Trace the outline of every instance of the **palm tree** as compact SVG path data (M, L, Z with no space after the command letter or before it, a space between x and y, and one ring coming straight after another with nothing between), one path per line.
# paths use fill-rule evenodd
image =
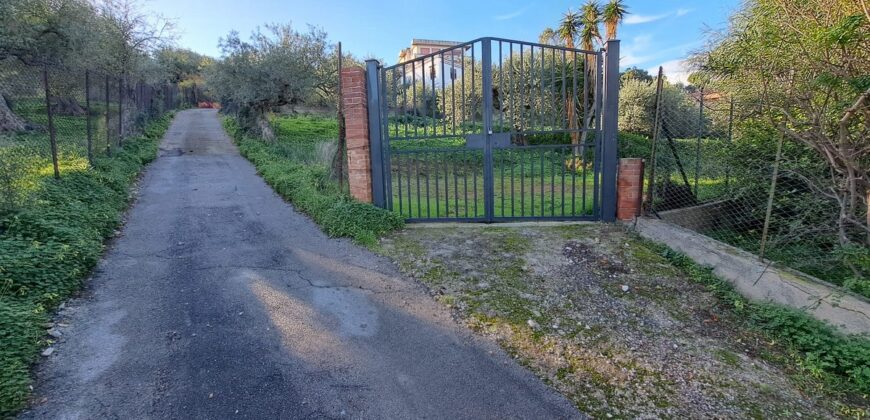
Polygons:
M581 25L582 23L579 15L569 9L564 15L557 28L555 33L561 41L564 46L568 48L574 48L575 42L581 29Z
M595 0L589 0L581 7L580 17L580 21L582 25L579 35L581 43L581 48L588 51L594 50L596 41L600 44L603 44L600 34L599 24L601 20L601 9L599 3ZM583 107L588 111L584 117L584 122L583 129L579 143L582 144L586 142L588 131L585 130L591 125L593 116L593 107L589 98L584 97L582 100L590 105ZM595 73L596 61L596 56L592 54L586 54L586 68L584 74L585 80L590 80ZM590 84L589 94L592 99L596 96L595 91L596 87Z
M590 51L594 49L595 45L595 41L601 42L599 24L601 20L601 9L599 3L595 0L590 0L582 6L579 19L581 28L579 35L581 42L581 48Z
M581 16L569 9L564 15L557 28L554 33L560 41L562 45L568 48L575 48L575 42L578 38L582 24ZM569 130L575 130L578 126L575 118L577 105L574 100L574 93L567 95L565 102ZM579 140L578 132L570 132L572 144L577 144ZM574 60L574 53L572 50L568 59Z
M606 40L612 40L616 38L617 28L624 18L628 13L627 9L622 0L611 0L602 10L601 16L605 26L606 36Z

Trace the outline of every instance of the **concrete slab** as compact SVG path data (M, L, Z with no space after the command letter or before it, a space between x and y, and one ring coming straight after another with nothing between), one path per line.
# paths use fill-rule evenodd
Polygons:
M870 335L870 303L862 297L843 291L835 286L805 274L763 261L755 255L715 240L693 231L659 219L639 218L632 224L642 237L665 245L686 255L700 265L712 267L714 274L730 282L741 294L750 299L773 302L803 310L820 320L826 321L847 333Z

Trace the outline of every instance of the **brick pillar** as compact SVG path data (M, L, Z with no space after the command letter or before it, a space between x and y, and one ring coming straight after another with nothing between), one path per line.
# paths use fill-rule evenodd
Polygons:
M617 186L617 220L631 220L640 215L643 189L643 173L644 163L642 159L638 158L624 158L619 160Z
M342 91L342 102L345 119L348 169L348 180L351 195L357 200L368 203L372 203L372 179L367 104L365 69L361 67L344 68L341 73Z

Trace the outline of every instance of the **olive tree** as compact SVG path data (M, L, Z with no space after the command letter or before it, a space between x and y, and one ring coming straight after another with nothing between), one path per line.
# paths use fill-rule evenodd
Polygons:
M290 24L282 25L268 25L263 29L254 30L248 41L243 41L235 30L220 41L223 56L207 73L207 81L228 110L237 113L241 124L245 129L267 140L274 140L274 133L268 121L268 114L280 106L294 106L302 103L316 93L321 81L319 76L324 67L329 65L333 50L325 32L310 26L306 32L298 32Z
M639 78L627 78L621 82L619 101L619 130L648 136L652 135L655 122L656 106L656 83ZM668 135L678 137L691 136L698 125L698 103L683 89L666 81L663 83L661 103L662 111L661 115L667 122Z

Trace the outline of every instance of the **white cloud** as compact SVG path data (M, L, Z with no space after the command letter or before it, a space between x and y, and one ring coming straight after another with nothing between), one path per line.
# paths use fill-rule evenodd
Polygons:
M624 24L630 25L648 23L656 21L672 16L676 16L678 17L683 16L691 12L693 9L681 8L676 10L665 13L654 15L647 15L631 14L624 19Z
M628 16L624 19L624 23L628 25L647 23L659 20L669 16L672 13L664 13L666 14L652 15L644 15L632 14Z
M652 40L652 36L648 34L644 34L632 38L631 41L626 43L621 52L620 63L621 66L631 66L643 63L652 60L655 56L650 55Z
M691 73L691 69L688 63L685 59L677 59L673 60L667 61L660 65L668 81L672 83L679 83L688 84L688 77ZM654 76L658 74L658 67L658 66L647 69L650 74Z
M513 12L501 15L494 16L495 21L496 20L508 20L513 19L520 16L524 14L526 10L526 8L522 8Z

